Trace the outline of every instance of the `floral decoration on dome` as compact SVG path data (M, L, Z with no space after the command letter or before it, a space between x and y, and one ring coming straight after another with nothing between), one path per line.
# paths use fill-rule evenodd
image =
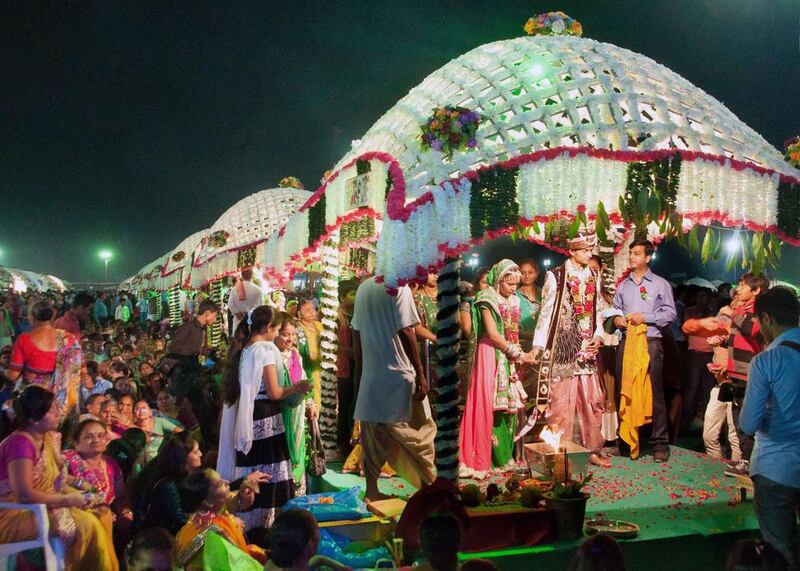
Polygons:
M297 178L292 176L287 176L280 180L279 187L284 188L293 188L297 189L304 190L305 188L301 181Z
M560 35L582 36L583 30L581 23L568 15L561 11L555 11L541 14L528 19L524 25L523 28L527 34L532 36L539 35L545 35L549 36Z
M800 136L795 136L785 142L786 151L785 156L786 161L795 168L800 168Z
M327 169L324 173L320 181L321 184L325 184L327 181L331 176L333 174L331 169Z
M184 259L186 255L184 251L183 252L182 250L177 252L172 255L172 261L177 262L175 263L180 262Z
M219 230L212 233L209 238L209 242L211 246L217 248L224 247L227 243L230 236L230 233L224 230Z
M481 114L463 107L453 106L447 106L434 109L428 120L421 128L422 133L421 146L423 152L432 149L442 152L448 159L452 159L453 153L457 150L465 151L475 148L477 144L476 134L481 118Z

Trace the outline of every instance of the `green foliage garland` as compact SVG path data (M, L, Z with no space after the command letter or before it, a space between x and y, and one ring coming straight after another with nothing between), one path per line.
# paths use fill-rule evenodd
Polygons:
M777 222L778 228L789 236L795 238L800 238L800 185L781 182L778 188L778 205Z
M470 192L470 216L471 234L473 238L481 238L487 231L498 230L516 224L519 217L519 205L516 199L518 168L508 169L498 167L481 172L478 177L473 181Z
M681 156L677 154L661 160L628 163L626 191L619 199L619 211L625 221L634 224L636 238L645 238L647 234L648 223L657 222L670 238L682 234L682 220L675 210L678 184L681 167ZM608 230L607 226L602 230Z
M237 268L241 269L254 266L256 262L256 247L251 247L244 249L237 251Z
M326 198L324 193L315 204L309 208L309 240L308 245L312 246L316 241L325 232Z

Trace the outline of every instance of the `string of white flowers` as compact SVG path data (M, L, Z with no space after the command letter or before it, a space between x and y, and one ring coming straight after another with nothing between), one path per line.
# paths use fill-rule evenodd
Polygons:
M321 336L320 348L322 361L321 388L320 433L327 458L334 458L337 454L337 412L338 408L337 389L337 369L336 362L338 346L337 330L338 326L338 280L340 272L339 250L336 246L339 241L339 233L337 229L324 244L322 251L322 291L320 301L320 316L323 330Z

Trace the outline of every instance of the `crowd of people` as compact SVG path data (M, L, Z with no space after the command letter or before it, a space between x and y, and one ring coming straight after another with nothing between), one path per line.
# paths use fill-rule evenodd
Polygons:
M307 491L307 473L320 469L306 442L320 429L323 329L318 314L319 299L263 295L250 270L243 271L222 306L201 295L182 304L183 324L170 328L162 297L139 299L131 293L9 294L0 299L0 362L1 398L0 500L48 506L52 528L63 543L68 568L156 568L159 556L172 565L202 568L206 551L235 549L274 569L310 563L319 535L307 517L282 508L290 499ZM457 316L461 477L481 480L491 473L514 471L523 460L519 440L545 426L591 451L590 462L606 469L617 454L638 458L648 449L655 462L669 462L669 444L700 422L707 454L728 460L727 474L752 476L763 537L792 565L797 561L797 530L791 523L800 497L800 423L796 374L800 361L797 295L785 288L771 288L764 277L746 273L733 288L673 287L649 268L654 246L643 239L631 243L628 268L613 294L604 287L602 259L594 255L596 236L582 233L569 242L570 258L543 275L534 259L504 260L476 272L473 284L461 283ZM390 292L374 278L339 282L336 443L346 468L365 475L367 501L384 499L377 486L381 475L398 473L418 488L436 479L434 446L437 375L437 275L432 272L424 283ZM35 537L36 523L31 511L0 510L0 543ZM226 321L225 349L209 347L209 327ZM281 524L293 529L280 540ZM281 540L292 544L282 555Z

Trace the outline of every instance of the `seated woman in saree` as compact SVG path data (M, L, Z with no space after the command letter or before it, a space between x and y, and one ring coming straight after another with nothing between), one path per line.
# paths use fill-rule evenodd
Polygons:
M493 266L487 277L489 287L477 293L473 306L472 327L477 343L472 366L471 379L460 431L461 477L484 478L492 467L503 472L515 468L513 454L517 415L527 397L518 376L516 367L525 362L532 362L532 355L524 353L519 343L519 330L520 310L519 299L515 294L521 276L519 268L512 260L504 259Z
M80 423L73 434L74 449L65 451L64 458L69 475L74 478L73 485L80 490L91 491L97 495L97 500L91 511L97 516L104 528L109 542L113 542L115 533L119 540L117 544L124 547L129 537L133 514L129 507L126 488L122 469L112 457L106 455L108 440L105 427L99 420L88 419Z
M79 389L81 377L82 349L74 336L53 326L56 311L48 302L40 301L33 304L30 309L31 331L21 334L14 345L9 370L5 373L9 381L16 381L22 377L22 387L33 385L41 385L54 393L62 414L72 412L78 403Z
M58 428L61 418L59 407L52 392L40 386L29 386L16 400L15 409L20 428L7 437L0 445L0 501L30 504L46 504L49 513L51 532L61 540L66 548L65 569L92 569L115 570L119 568L113 547L98 518L87 510L97 501L93 494L84 494L65 484L66 476L49 433ZM33 513L27 510L0 510L0 544L32 540L37 536L36 522Z
M188 522L188 514L183 508L179 491L179 487L188 474L201 466L202 454L196 440L188 432L181 432L170 436L153 459L134 480L133 485L132 499L136 529L155 527L162 527L175 534ZM237 495L238 509L245 510L251 506L254 496L246 491L249 486L245 486L245 490ZM254 472L248 476L247 480L256 483L269 481L269 476L261 472Z
M203 569L203 551L208 533L215 533L223 537L239 549L257 560L263 565L266 561L265 550L255 545L248 545L244 533L244 523L227 510L228 505L236 505L238 499L230 490L228 483L214 470L201 468L190 473L182 483L180 490L185 511L191 514L187 522L176 535L179 565L188 570ZM241 490L254 495L258 488L251 483L245 482Z

